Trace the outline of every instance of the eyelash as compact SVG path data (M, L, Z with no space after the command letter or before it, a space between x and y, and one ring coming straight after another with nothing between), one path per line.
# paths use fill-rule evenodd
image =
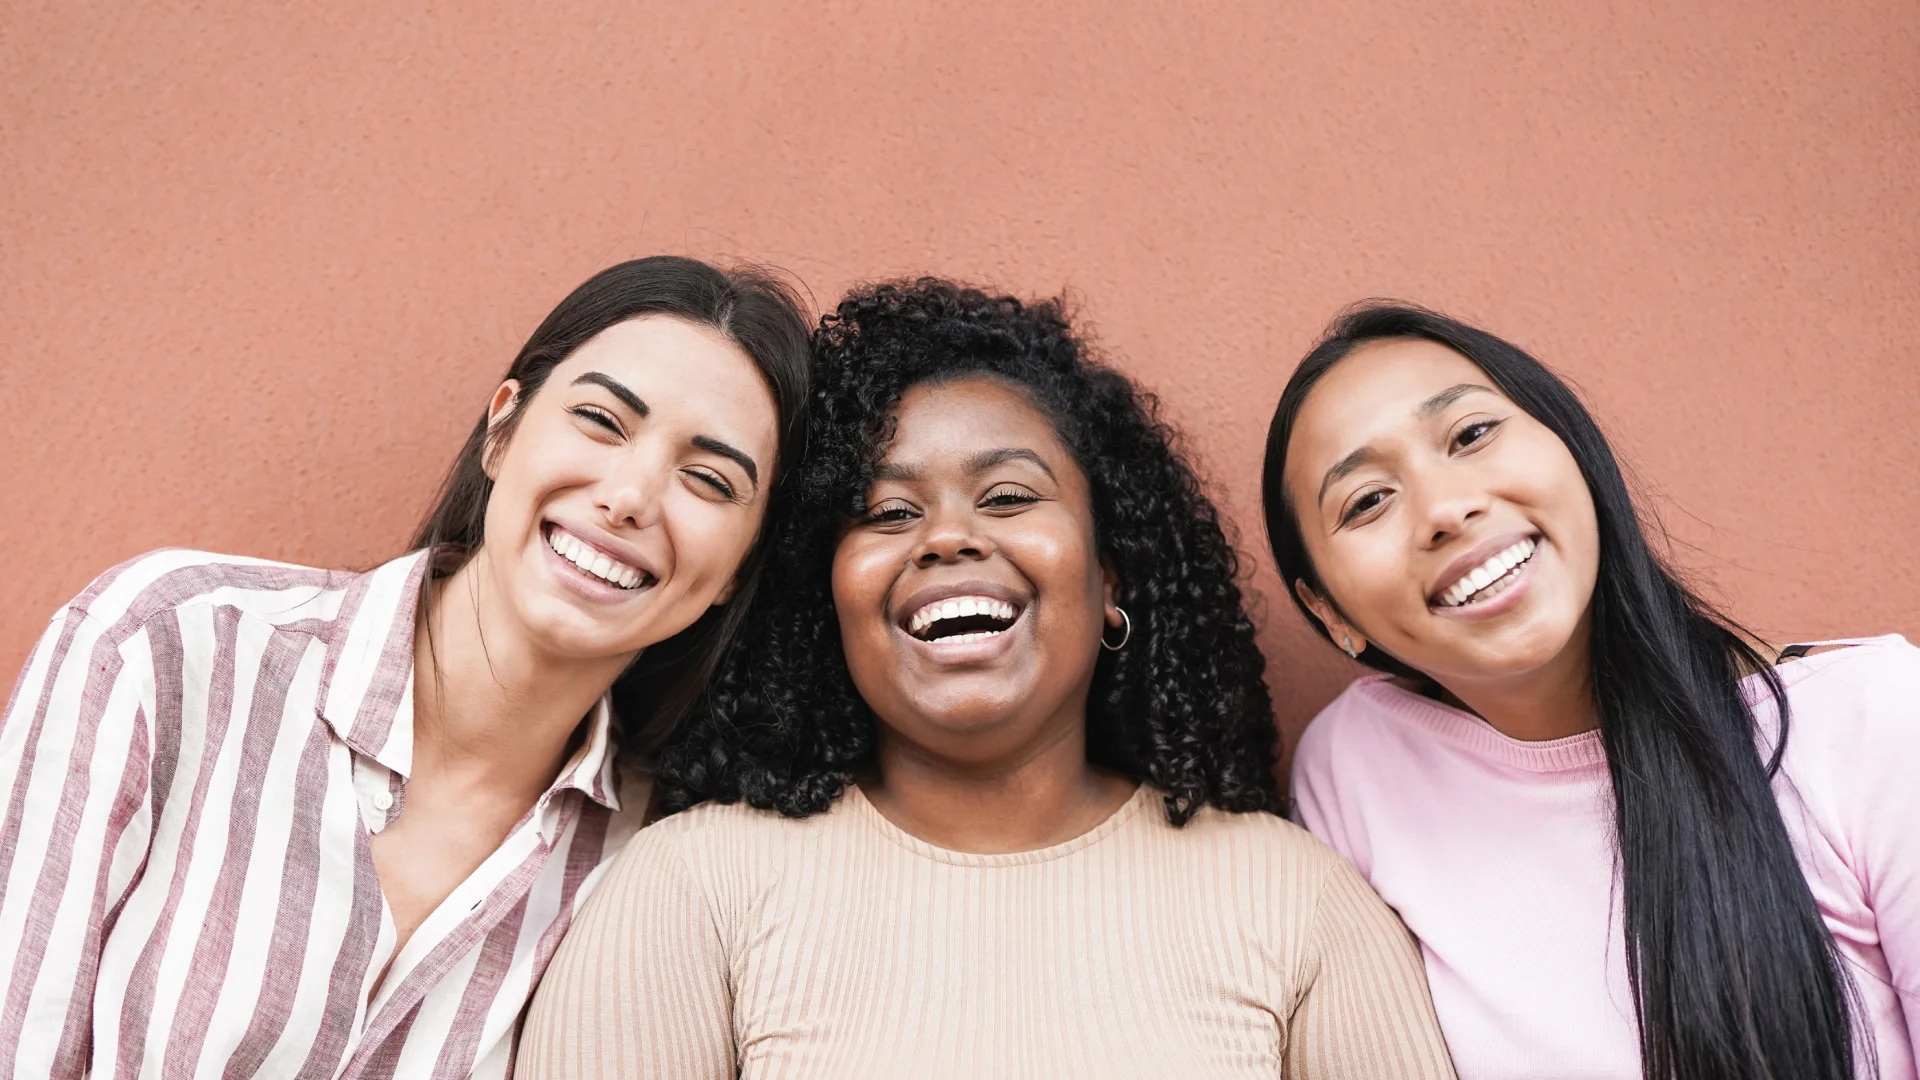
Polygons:
M1386 492L1382 489L1376 489L1363 494L1350 503L1347 511L1342 515L1341 522L1343 526L1350 523L1358 517L1372 509L1377 503L1367 505L1366 500L1376 495L1384 496Z
M702 469L687 469L687 473L706 484L730 501L735 501L738 497L736 490L721 477L717 474Z
M1484 441L1485 436L1501 425L1501 420L1484 420L1472 423L1463 428L1454 436L1452 443L1456 449L1464 449ZM1465 443L1460 442L1468 433L1475 431L1483 432L1482 436Z
M1014 487L1009 486L992 490L982 500L982 505L990 507L1003 507L1033 504L1039 500L1037 496Z
M595 407L589 406L577 406L570 410L572 414L593 423L614 434L625 434L611 415Z

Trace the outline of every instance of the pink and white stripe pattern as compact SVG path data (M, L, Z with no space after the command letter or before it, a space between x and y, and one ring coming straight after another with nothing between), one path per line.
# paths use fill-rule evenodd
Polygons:
M185 551L160 551L112 569L56 615L15 685L0 738L0 1080L52 1077L344 1078L509 1076L522 1008L582 900L639 825L647 797L644 781L615 772L607 702L596 708L585 744L508 838L396 952L396 935L371 858L369 838L402 813L411 761L413 636L424 557L418 552L359 575Z

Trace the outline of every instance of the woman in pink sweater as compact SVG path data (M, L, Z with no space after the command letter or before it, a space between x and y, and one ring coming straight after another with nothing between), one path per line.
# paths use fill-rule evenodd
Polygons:
M1682 585L1649 543L1607 441L1570 389L1530 355L1488 333L1418 308L1373 304L1345 314L1289 381L1271 427L1263 476L1266 520L1279 569L1309 620L1343 650L1382 673L1356 682L1309 727L1292 765L1298 818L1352 861L1419 937L1437 1009L1461 1078L1913 1078L1920 1013L1920 653L1898 636L1775 649L1745 633Z

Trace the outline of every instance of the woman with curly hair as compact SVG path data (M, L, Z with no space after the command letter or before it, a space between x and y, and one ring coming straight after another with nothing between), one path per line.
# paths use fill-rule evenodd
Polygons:
M660 757L657 783L674 816L640 834L564 944L528 1021L520 1065L533 1078L855 1076L1451 1077L1411 939L1349 865L1280 817L1263 663L1235 581L1238 560L1151 398L1089 356L1056 302L1031 304L925 279L853 292L818 330L809 446L793 477L791 512L776 522L767 586L707 700Z

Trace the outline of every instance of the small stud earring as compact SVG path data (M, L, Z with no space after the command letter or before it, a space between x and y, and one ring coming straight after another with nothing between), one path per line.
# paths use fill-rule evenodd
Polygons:
M1356 649L1350 635L1343 634L1342 638L1344 651L1350 658L1357 659L1360 651Z

